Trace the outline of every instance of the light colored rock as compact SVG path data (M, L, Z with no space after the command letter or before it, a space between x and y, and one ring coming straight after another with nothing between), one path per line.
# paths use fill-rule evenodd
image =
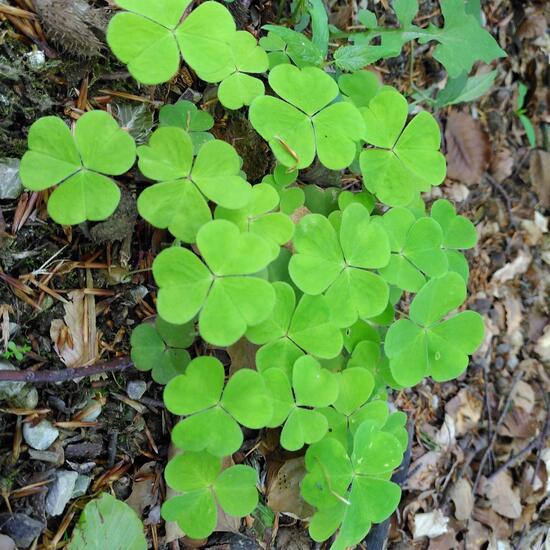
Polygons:
M77 498L85 495L90 485L91 481L91 477L81 474L79 474L76 480L75 484L71 498Z
M41 451L48 449L51 445L59 436L59 432L57 428L53 426L48 420L41 420L38 424L34 425L27 423L23 425L23 436L26 443L34 449Z
M134 380L128 382L126 390L128 397L135 400L139 400L144 394L147 388L146 382L141 380Z
M56 477L48 492L46 499L46 512L51 516L57 516L62 514L69 501L72 497L79 474L76 472L60 470L56 473Z
M16 550L16 545L12 538L6 535L0 534L0 550Z
M2 381L0 384L0 402L7 400L13 399L20 392L21 392L26 383L22 382L10 382ZM17 370L16 367L9 362L4 360L0 360L0 370L15 371Z

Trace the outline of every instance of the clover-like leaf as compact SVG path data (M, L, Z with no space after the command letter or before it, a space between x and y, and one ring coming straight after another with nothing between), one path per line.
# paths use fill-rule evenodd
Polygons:
M244 208L231 210L223 207L216 207L215 218L226 219L233 222L243 231L249 231L258 235L270 243L273 253L273 260L279 255L280 247L291 239L294 231L294 224L288 215L275 211L279 203L279 196L275 188L267 184L262 183L253 186L250 201Z
M284 425L281 434L281 444L283 448L292 451L298 450L306 444L311 444L321 440L326 435L328 428L328 421L324 415L313 407L326 407L332 404L338 396L339 384L335 374L324 368L312 356L302 356L295 362L292 373L292 387L294 396L292 403L288 402L289 396L288 387L285 387L280 376L275 387L271 381L270 386L276 389L278 395L274 406L280 408L276 418L281 424L284 420ZM274 376L271 372L280 369L268 369L263 375L269 377ZM283 411L289 416L285 421Z
M235 68L232 50L232 45L236 32L235 24L229 11L219 3L210 1L204 2L182 21L183 14L190 2L189 0L158 0L153 3L145 3L140 0L121 0L117 4L129 11L118 13L111 19L107 32L107 41L112 51L123 63L127 64L129 72L139 81L145 84L157 84L168 81L176 74L182 56L201 78L208 82L218 82L233 73Z
M190 537L198 539L207 537L213 532L217 522L217 502L226 514L238 517L245 516L253 511L259 501L256 487L257 475L253 468L243 465L235 465L223 470L221 459L205 453L186 452L173 458L168 464L164 475L169 486L181 494L170 499L163 504L161 511L165 521L176 521L183 531Z
M440 199L433 203L431 210L431 215L439 224L443 232L443 246L449 250L466 249L474 247L477 241L477 234L474 226L472 222L463 216L458 215L453 205L448 200Z
M358 111L352 104L345 102L330 104L338 95L338 86L328 74L315 67L307 67L300 69L292 65L277 65L269 74L269 83L272 88L282 99L264 95L254 100L250 107L249 118L253 126L264 139L268 141L278 161L285 166L295 168L306 168L313 162L316 152L321 163L330 169L342 169L350 165L356 155L356 143L362 138L364 131L363 121Z
M442 247L444 238L442 228L434 219L427 217L416 218L410 210L400 207L394 207L384 214L381 221L390 238L392 253L388 265L380 269L380 273L387 282L407 291L416 292L423 286L426 281L425 275L429 277L437 277L443 275L449 268L449 259Z
M366 129L364 139L376 148L364 150L360 156L360 164L365 187L379 198L383 202L392 206L405 205L411 202L415 194L420 191L428 191L431 186L441 184L445 177L446 169L445 159L439 150L440 146L440 132L438 124L428 112L420 112L405 127L408 111L407 102L403 96L394 91L382 91L371 100L368 107L362 109Z
M193 342L195 334L193 323L182 325L173 325L164 321L158 316L154 324L144 322L132 331L131 342L131 358L136 368L145 371L152 370L152 377L157 383L166 384L175 376L183 372L190 360L189 354L185 348L189 347Z
M249 428L264 428L273 418L273 410L265 382L258 372L247 369L241 369L232 376L224 389L224 366L214 357L199 357L190 362L184 374L178 375L169 382L165 389L164 400L168 409L175 414L188 415L176 425L172 433L172 439L175 445L183 449L195 452L205 450L216 456L224 456L234 453L242 445L243 437L237 422Z
M214 120L210 113L199 109L191 101L181 100L173 104L168 104L163 106L159 112L159 122L160 126L171 126L181 128L187 132L192 141L194 154L197 154L201 146L206 142L214 139L214 136L208 132L214 125Z
M44 117L35 122L30 128L28 138L28 150L21 159L20 177L26 188L37 192L58 185L48 200L48 212L55 222L66 225L74 225L88 220L93 221L103 220L114 212L120 200L120 190L114 181L109 177L123 174L131 168L135 159L135 144L133 138L126 132L120 128L114 118L104 111L90 111L81 116L75 126L74 137L64 122L58 117Z
M283 282L274 282L273 286L276 296L275 304L272 314L263 322L249 328L246 334L247 338L254 343L263 345L258 351L256 357L257 368L262 371L271 367L278 367L282 369L291 377L292 367L297 359L306 352L317 357L328 359L336 357L342 349L343 339L341 331L332 323L330 309L325 298L321 296L303 296L297 304L294 291L291 286Z
M400 443L394 435L378 428L369 422L364 422L355 435L354 449L351 459L343 445L333 438L328 438L312 445L307 450L305 460L307 473L302 483L302 494L305 500L316 507L317 511L310 522L310 534L314 540L320 542L327 539L338 530L338 534L331 548L342 550L354 546L360 542L368 532L372 523L379 523L388 518L398 505L401 492L399 486L386 479L390 471L400 464L403 454Z
M265 240L252 233L241 233L236 225L225 220L215 220L203 226L197 236L197 245L208 267L192 252L184 248L174 247L162 251L153 262L153 274L159 287L157 308L160 316L170 323L183 324L199 313L199 332L206 341L218 346L229 346L243 336L249 326L257 325L269 316L275 304L275 292L268 281L251 275L261 271L271 260L270 250Z
M366 70L362 70L349 74L344 74L339 77L338 81L338 85L342 93L357 107L367 107L371 100L378 92L381 86L380 82L374 73Z
M369 270L383 267L388 263L390 256L389 241L385 230L380 224L371 222L368 212L363 205L356 203L347 207L342 214L339 238L331 224L325 217L315 214L305 216L297 226L293 241L297 253L290 259L289 272L296 285L304 292L315 295L325 292L333 315L333 322L341 327L351 326L358 318L367 318L380 314L387 306L389 295L389 289L381 277Z
M280 198L280 211L286 214L290 215L303 205L305 200L305 193L299 186L291 186L296 180L298 172L277 163L273 174L266 176L262 179L262 183L268 184L275 188Z
M387 332L384 348L390 362L391 371L396 381L403 386L415 385L425 376L430 376L437 381L445 381L458 376L466 369L470 355L475 351L482 341L484 332L483 321L480 315L472 311L464 311L440 323L442 318L461 304L465 300L466 290L464 281L458 273L450 272L442 277L430 280L421 290L412 302L410 310L410 320L402 319L394 323Z
M231 43L231 47L235 71L221 82L218 91L218 97L223 106L229 109L238 109L245 105L250 105L253 99L264 94L265 88L262 81L245 73L262 73L268 70L269 61L265 50L258 45L255 38L249 33L245 31L239 31L234 34Z
M242 208L251 198L251 187L240 175L241 160L233 147L223 141L213 140L203 144L193 162L193 146L189 135L182 129L175 127L161 127L152 134L148 144L138 148L139 168L145 176L159 182L145 189L138 198L138 209L141 215L154 226L169 229L174 236L186 242L194 242L199 228L211 219L211 215L207 199L229 208Z

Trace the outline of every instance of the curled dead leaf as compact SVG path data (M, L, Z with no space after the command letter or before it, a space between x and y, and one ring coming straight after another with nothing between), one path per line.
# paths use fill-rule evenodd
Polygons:
M455 516L458 521L469 519L473 510L474 502L474 498L471 485L465 478L460 478L453 486L450 493L450 497L455 506Z
M474 119L466 113L452 111L448 118L445 133L446 145L447 173L448 177L466 183L474 183L479 181L490 163L491 151L488 135L483 129L479 120Z
M485 480L481 488L482 492L491 504L491 509L500 515L512 519L520 518L522 511L522 506L518 488L513 488L513 482L511 474L505 470L488 480Z
M481 400L470 392L466 387L459 391L457 395L448 402L445 408L446 412L454 419L455 423L457 436L462 436L469 432L473 429L477 427L481 416L483 404Z

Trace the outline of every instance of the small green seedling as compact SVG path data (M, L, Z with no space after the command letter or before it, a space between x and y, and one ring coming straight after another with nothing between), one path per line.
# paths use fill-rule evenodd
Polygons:
M536 148L536 136L534 128L531 122L526 114L525 100L528 90L527 86L523 83L519 83L518 90L518 95L517 104L515 112L516 115L519 119L526 133L529 143L532 148Z
M21 346L17 344L13 341L8 341L6 351L3 352L2 356L7 359L14 359L18 361L22 361L26 353L32 350L31 349L30 345L26 344L21 345Z
M94 221L102 220L108 217L115 211L120 199L120 191L117 185L109 176L122 175L131 168L135 160L136 150L133 138L119 127L117 123L108 113L101 111L92 111L81 116L75 126L74 135L59 117L43 117L32 125L28 137L28 150L21 160L20 175L23 184L30 190L41 191L58 184L48 200L48 211L51 217L60 224L69 225L79 224L87 220Z

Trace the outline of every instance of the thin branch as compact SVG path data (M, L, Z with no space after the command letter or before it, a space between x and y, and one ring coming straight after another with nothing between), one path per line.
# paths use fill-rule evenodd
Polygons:
M32 384L49 383L53 383L81 378L108 372L116 372L125 370L133 367L133 363L129 357L125 356L109 361L85 367L60 369L61 370L35 371L30 369L19 371L14 371L4 370L0 371L0 382L24 382Z
M503 422L509 409L515 394L516 387L518 383L524 375L523 371L518 371L515 376L512 382L511 388L491 438L490 437L489 443L481 460L477 474L472 489L474 495L481 477L485 463L495 444L499 429Z

